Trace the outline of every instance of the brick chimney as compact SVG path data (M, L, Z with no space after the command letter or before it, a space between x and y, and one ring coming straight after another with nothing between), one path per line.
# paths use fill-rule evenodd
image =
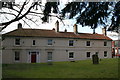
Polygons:
M107 35L106 27L104 27L103 29L102 27L102 32L104 36L108 36Z
M20 23L18 23L18 29L22 29L22 24Z
M73 29L74 29L74 33L77 34L78 34L77 24L74 24Z
M57 20L55 24L55 31L58 32L59 32L59 21Z

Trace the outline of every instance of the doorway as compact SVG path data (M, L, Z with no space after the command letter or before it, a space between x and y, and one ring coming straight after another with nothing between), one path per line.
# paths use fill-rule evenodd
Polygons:
M31 56L31 63L36 63L36 53L32 53Z

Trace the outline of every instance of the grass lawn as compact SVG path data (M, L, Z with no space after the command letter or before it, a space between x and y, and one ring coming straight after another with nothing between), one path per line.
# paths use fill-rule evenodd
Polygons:
M3 64L2 71L3 73L2 74L3 78L118 78L118 59L102 59L100 62L100 64L92 64L92 61L90 60L84 60L73 62L54 62L53 65L49 65L46 63L27 64Z

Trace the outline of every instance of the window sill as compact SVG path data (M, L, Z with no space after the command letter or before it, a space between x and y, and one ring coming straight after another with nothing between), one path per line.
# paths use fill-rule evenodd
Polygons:
M16 47L21 47L21 45L13 45Z
M46 45L49 46L54 46L52 45Z
M21 62L17 60L16 60L15 62Z
M93 47L91 46L85 46L88 47Z

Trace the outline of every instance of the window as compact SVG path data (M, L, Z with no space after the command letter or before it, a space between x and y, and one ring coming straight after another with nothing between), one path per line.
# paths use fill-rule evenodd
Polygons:
M107 46L107 42L104 42L104 46Z
M33 45L36 45L36 41L34 39L33 41Z
M85 53L87 54L87 57L90 57L90 52Z
M104 51L104 57L107 57L107 51Z
M52 39L48 39L48 45L52 45L52 41L54 41Z
M19 61L20 59L20 52L19 51L15 51L15 61Z
M20 45L20 38L16 38L15 41L15 45Z
M48 52L48 60L52 60L52 52Z
M69 46L73 46L74 42L73 40L69 40Z
M86 44L86 46L90 46L90 41L87 41Z
M74 52L69 52L69 58L72 59L74 58Z

